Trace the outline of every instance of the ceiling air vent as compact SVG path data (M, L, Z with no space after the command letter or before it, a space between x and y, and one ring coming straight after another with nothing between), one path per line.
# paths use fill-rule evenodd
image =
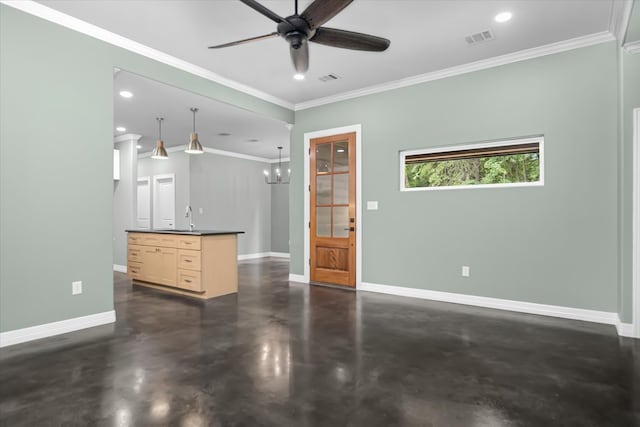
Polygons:
M319 80L323 82L328 82L339 79L339 75L338 77L336 74L330 74L323 76L319 77Z
M495 38L491 30L486 30L466 36L465 39L468 44L475 44L480 42L492 40Z

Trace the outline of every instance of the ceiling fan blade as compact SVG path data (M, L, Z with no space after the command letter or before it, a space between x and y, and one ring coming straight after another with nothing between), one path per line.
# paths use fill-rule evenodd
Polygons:
M290 47L290 53L293 64L296 72L303 74L308 70L309 66L309 55L308 44L305 40L298 49Z
M277 23L285 21L284 19L269 9L254 0L239 0L243 3L250 7Z
M214 49L227 47L239 45L255 41L272 38L278 36L278 32L274 32L269 34L250 38L232 42L227 43L208 47L210 49Z
M353 0L315 0L302 12L301 16L305 19L312 29L318 28L328 21L350 4L351 4Z
M384 38L366 34L331 28L322 27L317 29L315 35L309 41L329 46L347 49L379 52L384 51L390 46L390 40Z

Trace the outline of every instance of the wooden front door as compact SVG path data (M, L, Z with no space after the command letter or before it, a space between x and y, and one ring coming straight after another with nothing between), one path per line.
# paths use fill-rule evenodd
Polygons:
M356 234L355 230L356 206L355 133L351 133L313 139L310 142L310 249L310 281L355 287Z

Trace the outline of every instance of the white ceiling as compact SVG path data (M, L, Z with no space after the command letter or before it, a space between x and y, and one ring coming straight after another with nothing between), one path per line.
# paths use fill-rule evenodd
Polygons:
M224 77L273 95L290 103L298 103L443 69L522 50L608 30L614 0L357 0L329 22L326 26L379 35L391 39L391 46L386 52L378 53L352 51L310 44L310 68L305 81L292 80L293 71L286 42L279 38L218 50L208 50L207 46L274 32L275 23L236 0L203 1L199 0L130 0L125 3L115 0L40 0L45 5L214 72ZM263 4L282 16L292 14L293 0L260 0ZM494 30L495 40L469 46L464 39L466 35L488 29ZM493 19L497 13L506 10L513 12L513 20L499 25ZM330 73L337 74L341 79L326 83L320 82L317 78ZM300 0L300 10L311 2Z
M283 158L289 155L289 131L284 122L278 121L146 78L124 71L120 71L114 74L114 126L124 126L127 132L115 132L116 136L129 133L142 135L140 152L152 151L158 136L158 125L155 117L163 117L162 137L166 147L187 145L193 124L192 107L198 108L196 119L196 129L200 141L205 147L272 159L278 159L277 146L283 146ZM119 94L123 89L133 93L133 98L123 98ZM230 136L220 136L219 133L230 133Z

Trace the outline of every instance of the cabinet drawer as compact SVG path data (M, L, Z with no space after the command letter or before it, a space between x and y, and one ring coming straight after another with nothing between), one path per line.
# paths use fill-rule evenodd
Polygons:
M128 247L128 258L127 256L128 261L138 262L142 262L142 256L143 248L142 246L129 244Z
M201 270L201 251L178 249L178 268L181 269L194 270L198 271Z
M143 233L128 233L128 244L131 245L138 245L142 244L143 239L144 235Z
M177 241L177 248L182 249L201 250L201 237L197 236L185 236L179 235Z
M137 262L128 262L127 269L127 273L130 278L135 279L142 279L143 276L142 271L142 264Z
M155 234L148 234L143 236L141 244L150 246L163 247L176 248L176 240L177 240L175 235Z
M201 280L201 274L199 271L183 270L178 270L178 281L177 286L181 288L200 292L202 291Z

